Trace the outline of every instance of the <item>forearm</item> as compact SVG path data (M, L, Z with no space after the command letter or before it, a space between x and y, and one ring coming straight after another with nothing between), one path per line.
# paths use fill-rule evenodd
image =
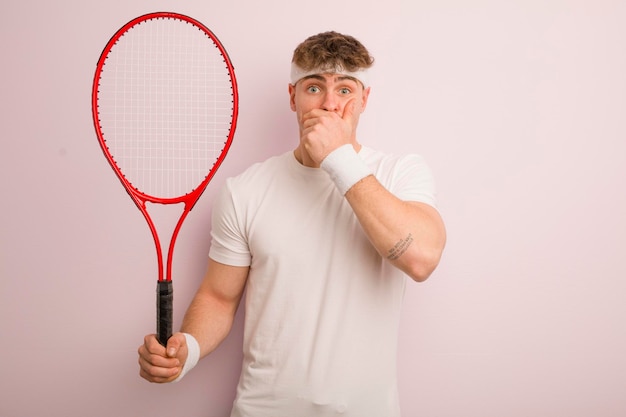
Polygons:
M186 313L180 331L194 335L200 347L200 357L205 356L214 351L229 333L246 284L248 271L248 267L233 267L209 260L207 271L203 281L200 286Z
M364 178L349 189L345 196L369 239L381 256L406 273L416 281L422 281L428 278L438 264L445 244L445 230L442 220L435 209L423 203L401 201L382 186L374 176L370 175Z
M236 311L237 305L225 303L205 293L198 292L189 307L184 317L180 332L189 333L195 337L200 347L200 357L203 357L214 351L230 332Z

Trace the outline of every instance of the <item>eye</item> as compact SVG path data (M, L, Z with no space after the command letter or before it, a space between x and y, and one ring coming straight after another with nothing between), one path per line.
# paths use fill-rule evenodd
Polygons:
M349 88L345 87L343 89L342 87L339 91L341 95L347 95L351 93L351 90Z
M320 89L319 87L315 85L312 85L307 88L307 90L308 92L313 93L317 93L321 90Z

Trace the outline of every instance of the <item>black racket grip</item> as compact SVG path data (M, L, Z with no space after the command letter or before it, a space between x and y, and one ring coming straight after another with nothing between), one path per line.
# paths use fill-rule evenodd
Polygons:
M172 336L173 320L173 288L172 281L158 281L157 286L157 339L161 345L166 346L168 339Z

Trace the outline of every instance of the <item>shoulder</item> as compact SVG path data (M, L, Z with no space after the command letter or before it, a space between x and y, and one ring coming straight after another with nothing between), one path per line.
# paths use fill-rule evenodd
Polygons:
M425 159L420 155L415 153L400 155L391 154L382 152L365 147L363 147L360 153L365 161L372 170L377 179L389 190L401 199L409 201L419 201L427 203L431 205L435 205L435 183L433 174Z
M255 163L236 176L231 177L226 180L229 187L236 186L257 185L267 181L282 170L287 168L287 158L290 153L285 153L268 158L261 162Z
M386 153L363 146L359 154L366 163L377 173L382 175L409 170L422 170L429 171L428 165L424 158L420 155L415 153L401 155Z

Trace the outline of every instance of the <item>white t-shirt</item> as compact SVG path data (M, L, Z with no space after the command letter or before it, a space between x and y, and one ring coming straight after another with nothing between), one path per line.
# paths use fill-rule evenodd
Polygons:
M399 417L396 367L397 335L406 276L382 258L369 242L346 199L339 193L324 170L302 166L289 152L254 165L240 175L227 181L213 208L212 246L209 255L214 261L235 266L250 266L245 305L244 360L237 395L231 417L320 417L340 415L350 417ZM359 154L386 188L403 200L420 201L434 205L434 184L430 170L418 155L394 157L363 147Z

